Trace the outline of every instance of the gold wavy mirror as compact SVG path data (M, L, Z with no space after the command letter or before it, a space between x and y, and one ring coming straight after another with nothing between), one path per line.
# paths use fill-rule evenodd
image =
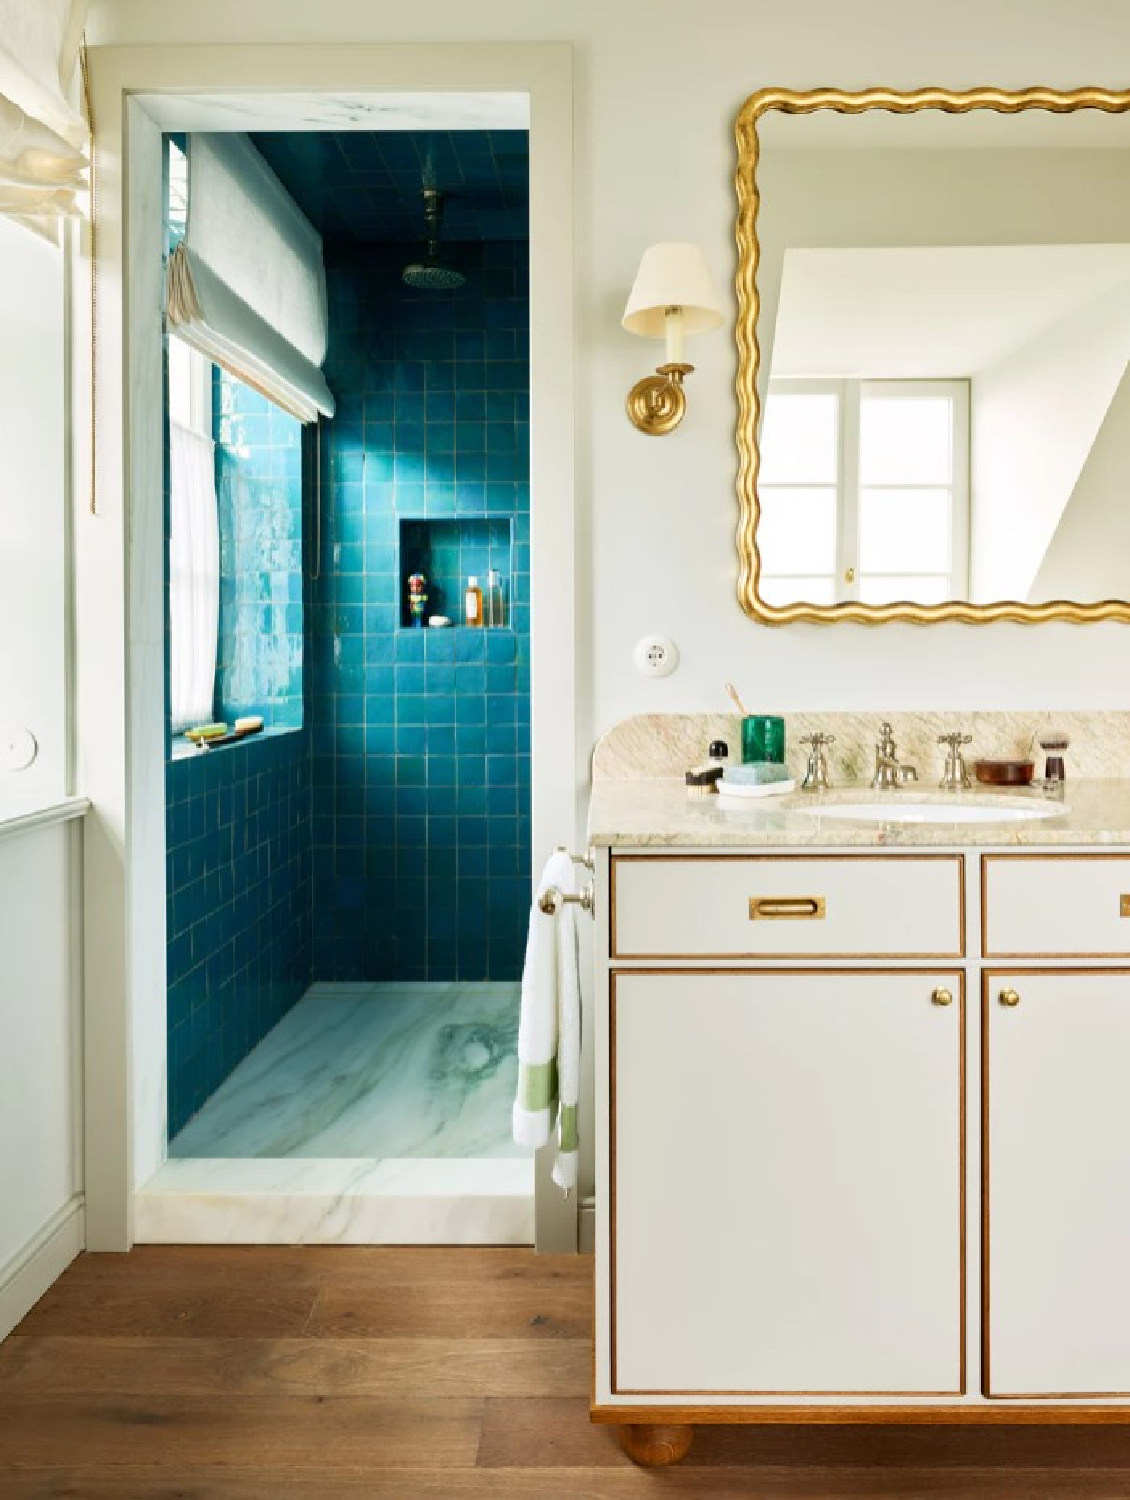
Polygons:
M1130 620L1130 111L1130 92L1037 90L758 92L747 101L737 121L739 594L743 608L759 621Z

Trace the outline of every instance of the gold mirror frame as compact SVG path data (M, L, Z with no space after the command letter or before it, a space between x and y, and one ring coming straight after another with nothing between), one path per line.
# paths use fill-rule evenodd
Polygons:
M1058 599L1034 605L1012 600L979 605L960 600L931 605L902 602L879 605L848 602L827 606L799 603L775 607L759 597L760 556L756 538L760 510L758 498L760 400L757 385L760 361L757 327L760 304L757 277L760 254L757 225L760 197L756 174L760 147L757 122L770 111L798 115L827 110L850 115L876 109L902 115L931 109L956 114L984 108L1008 115L1035 108L1061 114L1091 108L1114 114L1130 113L1130 92L1088 88L1065 92L1040 87L1010 92L985 87L960 93L936 88L905 92L876 88L853 93L832 89L797 91L773 88L756 92L746 101L737 118L737 299L738 497L740 514L737 538L740 566L738 598L745 613L765 624L849 621L871 624L900 620L921 624L951 620L973 623L1009 620L1031 623L1049 620L1080 622L1107 620L1130 621L1130 600L1104 600L1086 604Z

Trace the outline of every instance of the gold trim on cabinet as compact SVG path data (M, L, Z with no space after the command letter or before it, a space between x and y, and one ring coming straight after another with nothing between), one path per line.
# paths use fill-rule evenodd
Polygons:
M754 1399L769 1397L827 1399L905 1397L911 1399L966 1397L967 1393L967 1170L966 975L964 969L930 968L882 968L862 967L809 967L778 969L668 967L642 970L609 970L609 978L609 1279L609 1365L610 1393L615 1396L737 1396ZM617 979L622 976L635 979L655 975L700 977L705 975L748 976L792 975L815 976L874 974L896 976L953 977L958 992L959 1238L959 1385L957 1391L742 1391L738 1390L684 1391L652 1391L617 1387L617 1179L616 1124L616 1037ZM596 1406L595 1399L590 1409L591 1420L628 1421L636 1418L621 1415L627 1408ZM713 1409L744 1414L733 1417L686 1417L686 1421L757 1421L750 1407ZM668 1406L642 1408L641 1421L676 1421L675 1408ZM596 1321L594 1317L593 1345L594 1397L596 1373ZM816 1415L807 1420L830 1420Z
M914 1424L919 1425L1040 1425L1059 1426L1114 1425L1130 1423L1130 1406L1080 1406L1026 1405L1005 1408L995 1404L877 1404L852 1406L763 1404L751 1406L601 1405L594 1400L590 1405L590 1421L595 1424L638 1423L712 1425L754 1425L767 1424L829 1426Z
M1045 849L1040 851L1003 854L981 854L981 907L980 918L982 959L995 961L1089 960L1102 964L1115 960L1130 959L1130 951L1110 950L1099 952L1052 951L1011 953L990 951L988 947L989 913L989 868L991 863L1050 861L1054 863L1073 861L1078 862L1121 861L1130 863L1128 854L1103 851L1092 853L1058 853ZM1120 916L1130 915L1130 910L1121 910L1122 903L1130 903L1130 896L1120 894Z
M990 1016L989 991L996 981L1028 976L1034 977L1130 975L1130 968L1110 966L1105 968L1064 968L1016 967L982 970L981 1043L981 1393L985 1399L997 1402L1051 1401L1072 1402L1130 1399L1130 1391L997 1393L991 1390L991 1302L990 1279L991 1250L990 1207ZM1113 1416L1120 1408L1110 1408L1081 1420L1107 1421L1130 1420L1130 1406L1126 1406L1124 1417ZM1049 1410L1048 1421L1070 1421L1075 1419ZM1009 1406L1004 1420L1014 1420L1018 1408Z
M776 962L781 961L855 961L890 960L895 963L935 960L946 962L964 959L967 954L965 855L958 853L828 853L820 851L794 854L707 853L703 854L618 854L613 851L610 867L609 957L616 962L696 963L722 961ZM954 952L928 953L897 951L878 952L769 952L627 953L617 951L618 929L616 900L618 867L622 863L696 863L704 861L787 863L801 861L835 862L862 861L889 863L895 859L911 862L954 861L958 875L958 950Z
M761 254L756 222L761 197L756 175L760 149L758 121L771 110L798 116L824 110L853 115L876 109L902 115L933 109L957 115L982 108L1009 115L1034 108L1060 114L1091 108L1111 114L1130 113L1130 92L1088 87L1066 92L1042 86L1016 91L982 87L959 93L937 87L908 92L873 87L856 93L827 88L807 92L771 87L754 93L742 107L735 125L738 152L736 241L738 250L736 343L738 352L737 403L739 602L747 614L765 624L784 624L800 621L826 623L842 620L873 624L899 619L918 624L955 620L973 624L1009 619L1022 622L1130 620L1130 601L1111 599L1085 604L1060 599L1034 605L1012 600L979 606L962 600L927 606L908 602L879 605L848 602L825 607L806 603L775 606L763 601L758 590L761 562L757 541L760 401L757 381L761 355L757 329L760 299L756 278Z

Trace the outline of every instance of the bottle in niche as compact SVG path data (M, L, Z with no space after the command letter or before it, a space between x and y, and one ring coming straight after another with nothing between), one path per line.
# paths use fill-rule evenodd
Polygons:
M409 607L412 626L416 628L422 628L424 624L424 615L428 598L426 576L421 573L412 573L408 580Z
M464 622L467 627L483 627L483 595L476 576L469 576L465 591L464 602Z
M488 573L486 624L490 628L500 627L504 624L503 613L503 600L501 574L497 569L490 569Z

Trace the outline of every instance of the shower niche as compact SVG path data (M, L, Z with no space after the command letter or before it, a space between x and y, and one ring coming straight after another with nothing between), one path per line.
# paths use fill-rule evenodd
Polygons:
M439 518L401 518L399 522L399 550L401 590L400 625L404 628L413 628L408 579L419 573L426 579L427 603L423 615L424 626L432 615L446 616L456 629L464 626L464 590L470 577L476 578L483 594L483 626L488 629L512 629L514 549L514 522L512 517L447 517ZM496 574L492 605L488 580Z

